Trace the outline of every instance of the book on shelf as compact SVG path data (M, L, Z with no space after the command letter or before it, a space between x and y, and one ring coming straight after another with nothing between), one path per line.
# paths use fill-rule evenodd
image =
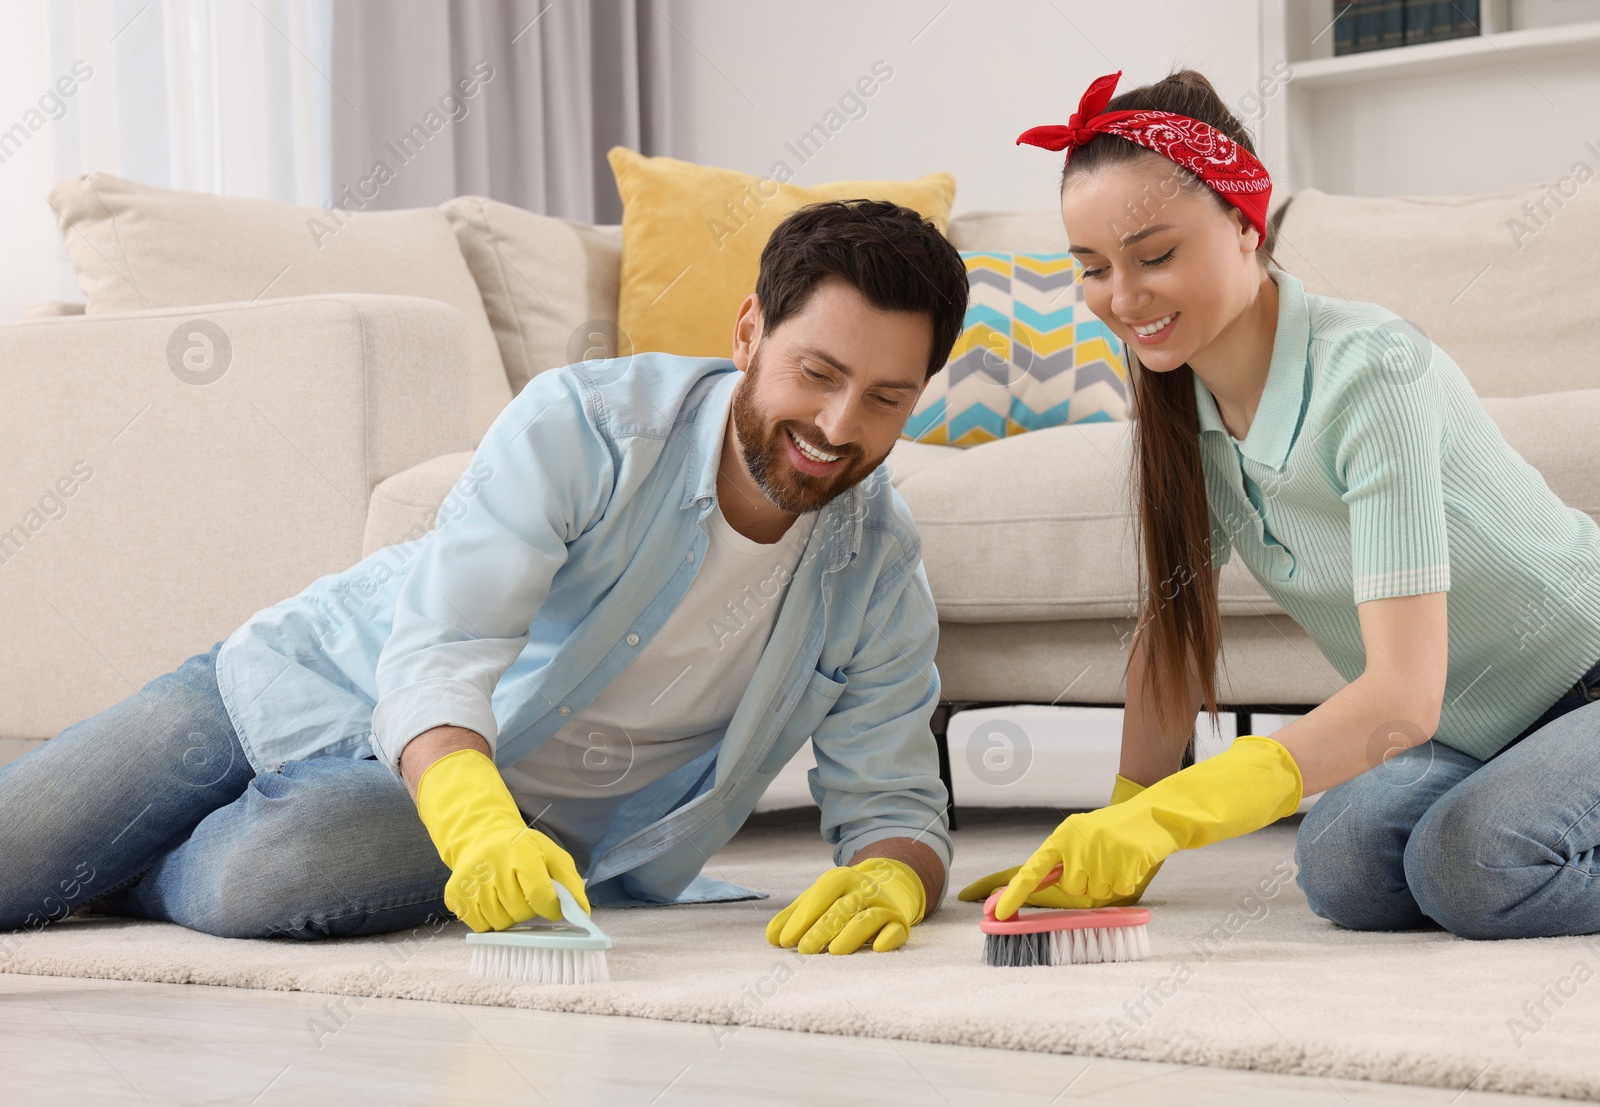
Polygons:
M1347 0L1333 0L1333 32L1334 56L1342 56L1354 52L1354 5Z
M1433 41L1433 19L1436 0L1405 0L1404 9L1404 45Z
M1379 7L1379 42L1377 48L1382 49L1394 48L1405 44L1404 29L1406 0L1381 0Z
M1381 36L1381 0L1355 0L1354 6L1350 14L1354 19L1355 25L1354 52L1365 52L1378 48Z
M1480 0L1332 0L1334 56L1479 35Z
M1431 41L1441 41L1454 37L1454 14L1455 4L1454 0L1434 0L1431 27Z

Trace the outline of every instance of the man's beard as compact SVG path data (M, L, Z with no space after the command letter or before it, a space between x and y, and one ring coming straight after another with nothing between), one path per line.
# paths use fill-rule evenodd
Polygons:
M786 419L768 429L765 414L756 402L755 390L759 380L759 357L753 354L744 379L738 385L732 403L732 414L743 459L751 475L766 498L783 511L799 515L817 510L870 475L888 457L888 451L876 459L866 458L858 446L831 448L824 452L840 454L836 474L821 476L802 472L788 459L786 441L789 431L811 446L828 439L815 427Z

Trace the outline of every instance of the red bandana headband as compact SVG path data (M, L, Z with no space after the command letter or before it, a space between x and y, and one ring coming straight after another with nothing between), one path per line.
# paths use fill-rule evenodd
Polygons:
M1259 160L1235 141L1199 119L1167 112L1148 110L1103 111L1123 71L1098 77L1086 90L1068 124L1032 127L1017 138L1017 144L1025 143L1053 150L1073 150L1100 133L1117 135L1164 156L1194 173L1222 198L1245 214L1261 235L1257 248L1266 240L1266 217L1271 189L1271 178Z

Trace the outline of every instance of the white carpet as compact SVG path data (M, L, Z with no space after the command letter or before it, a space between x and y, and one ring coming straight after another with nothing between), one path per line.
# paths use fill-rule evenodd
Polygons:
M1138 963L1002 970L983 965L977 907L952 898L895 954L806 957L765 944L764 923L828 863L814 822L769 814L715 856L707 872L774 893L771 900L727 905L601 911L596 918L614 939L608 985L558 987L492 982L468 975L464 925L373 938L320 941L217 939L168 924L77 917L38 933L0 936L0 969L12 972L335 993L306 1032L321 1041L361 1014L362 996L384 996L702 1022L721 1040L741 1025L1112 1057L1578 1098L1600 1098L1600 939L1468 942L1439 931L1373 935L1343 931L1311 915L1292 879L1293 826L1285 825L1169 860L1150 890L1152 957ZM956 884L1024 857L1054 820L1035 813L971 811L957 836Z

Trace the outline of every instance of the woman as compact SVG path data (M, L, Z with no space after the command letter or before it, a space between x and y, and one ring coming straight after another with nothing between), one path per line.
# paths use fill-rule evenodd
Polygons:
M1304 795L1326 791L1297 832L1298 881L1315 913L1351 929L1404 929L1436 923L1465 938L1528 937L1600 932L1600 769L1600 526L1560 500L1502 438L1452 358L1386 308L1311 294L1263 250L1270 180L1246 133L1202 75L1186 70L1112 98L1119 72L1094 81L1067 127L1035 127L1017 140L1066 152L1060 207L1088 306L1127 344L1131 357L1143 609L1130 652L1121 764L1109 807L1066 818L1024 865L979 880L960 894L972 901L1005 884L996 914L1007 919L1024 903L1077 908L1135 901L1169 854L1252 831L1296 810ZM1201 704L1216 722L1214 670L1220 644L1216 575L1232 549L1350 683L1326 702L1271 736L1244 735L1218 756L1179 768Z

